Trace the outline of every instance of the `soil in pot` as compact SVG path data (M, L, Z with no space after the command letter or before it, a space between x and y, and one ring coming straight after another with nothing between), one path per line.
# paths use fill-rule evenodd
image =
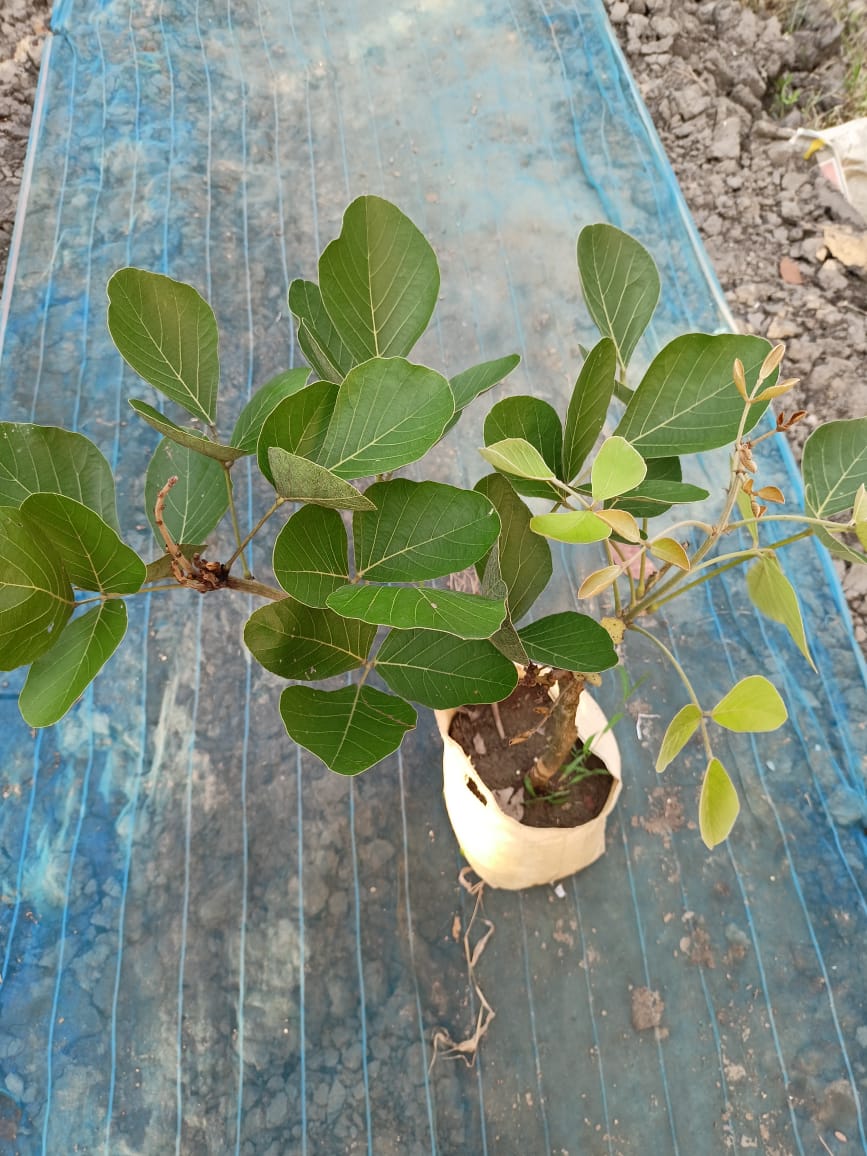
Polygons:
M455 714L449 733L471 761L478 775L492 792L504 792L497 796L504 810L512 814L524 825L534 827L577 827L596 817L604 807L615 781L602 760L592 753L586 760L586 766L593 772L565 786L556 778L553 785L557 792L557 802L552 802L541 796L531 797L524 789L524 779L545 748L545 737L537 731L531 734L539 725L542 713L551 708L545 686L519 684L510 697L497 705L502 731L497 724L497 714L490 705L482 705L462 708ZM510 736L530 734L526 740L513 745L509 741Z

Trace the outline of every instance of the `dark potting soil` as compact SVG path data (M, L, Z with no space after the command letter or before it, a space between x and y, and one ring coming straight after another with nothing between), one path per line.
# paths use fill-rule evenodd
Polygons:
M596 817L604 807L614 782L603 761L593 754L588 757L586 766L598 772L570 785L564 801L553 803L540 796L533 798L524 791L524 779L545 747L545 736L537 732L521 743L510 745L509 736L525 734L538 726L542 712L551 707L544 686L526 686L520 683L512 695L497 706L505 738L500 736L494 709L488 705L466 707L456 712L449 733L468 756L482 781L493 791L513 788L524 801L522 824L533 827L577 827ZM559 791L563 785L555 779L553 786Z

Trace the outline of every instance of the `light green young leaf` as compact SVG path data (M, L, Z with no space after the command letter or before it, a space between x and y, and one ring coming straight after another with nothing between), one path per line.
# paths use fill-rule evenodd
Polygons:
M616 345L618 361L625 369L641 336L651 319L659 297L660 281L654 261L646 249L634 238L607 223L584 227L579 235L577 247L579 273L582 289L589 312L602 336L611 338Z
M757 520L752 510L752 506L749 497L742 488L739 488L736 497L737 507L742 519L746 522L746 527L752 539L754 546L758 546L759 540L757 525Z
M563 612L544 617L519 630L519 636L530 658L538 664L580 672L600 672L616 665L618 660L610 635L599 623L589 616L573 612Z
M474 489L485 496L496 509L501 525L498 548L499 558L498 573L507 586L509 615L512 622L518 622L527 613L549 581L553 568L549 543L530 529L531 514L506 478L497 473L482 477ZM476 568L482 576L487 566L480 565Z
M192 415L211 425L215 422L219 379L218 334L216 320L210 307L193 287L162 275L135 268L124 268L114 274L108 284L108 328L115 345L125 360L142 378Z
M571 511L567 512L533 516L530 521L530 527L533 532L553 540L572 543L590 543L607 539L612 534L612 527L591 511Z
M356 360L406 356L425 329L436 305L440 281L435 252L415 225L397 207L375 196L363 196L352 202L345 212L340 236L327 246L319 261L319 283L324 306L339 335Z
M268 453L273 446L300 457L318 459L328 426L335 408L339 387L331 382L322 381L313 383L283 399L267 416L262 423L256 450L258 467L270 483L274 484Z
M664 735L656 762L655 768L658 774L663 772L666 768L677 756L697 730L701 719L701 711L697 705L690 703L679 710L669 724Z
M454 397L456 410L461 410L481 394L494 387L512 372L520 362L520 356L515 354L478 364L463 371L450 379L449 383Z
M630 442L646 459L700 452L731 444L737 435L745 404L732 382L732 367L736 357L743 361L748 389L755 385L759 368L771 345L765 339L748 335L711 335L696 333L676 337L655 357L631 399L615 432ZM769 404L764 402L750 406L745 432L753 428Z
M412 700L435 709L446 709L465 704L499 701L508 696L517 684L517 675L514 665L489 642L484 640L459 640L437 631L420 629L416 630L391 630L375 657L376 669L390 688Z
M363 664L376 634L376 627L357 620L345 619L329 609L307 607L289 597L258 608L247 621L244 631L244 641L256 660L266 669L285 679L322 680L355 669Z
M413 364L399 357L372 359L354 368L340 386L333 413L318 460L337 475L348 480L391 471L418 460L441 438L455 411L454 400L447 379L427 367Z
M645 478L648 468L642 457L624 438L614 435L604 441L594 459L591 471L591 493L595 500L602 501L623 495L635 489Z
M593 572L584 579L577 593L577 597L581 600L597 596L614 583L621 574L621 567L617 565L610 565Z
M834 514L847 510L852 506L860 486L867 485L867 417L829 422L818 427L808 438L804 445L802 459L805 502L808 511L816 518L829 518Z
M648 543L648 548L654 556L671 565L685 572L689 571L691 567L689 556L680 542L669 537L660 537Z
M223 462L231 462L243 456L245 452L235 447L228 446L209 440L198 432L184 428L167 418L154 408L145 402L137 399L128 399L129 404L136 414L155 430L176 443L196 452Z
M857 491L853 504L853 517L856 533L863 547L867 550L867 487L862 483Z
M306 365L279 374L255 391L238 416L229 444L235 446L245 454L255 453L262 426L265 420L281 401L304 388L310 376L310 370Z
M746 573L746 584L749 597L758 610L767 617L785 626L793 640L815 671L816 667L809 650L797 596L793 587L783 572L779 562L771 551L760 555Z
M754 675L740 680L720 701L711 712L711 718L720 725L731 731L755 733L777 730L788 718L786 707L776 688L764 676Z
M297 279L289 287L288 304L298 323L298 343L319 376L325 380L340 384L356 362L351 352L342 341L325 308L319 286L313 282Z
M556 478L562 475L562 448L563 436L559 416L553 407L541 399L525 396L505 398L496 404L489 413L484 424L484 439L487 446L496 445L508 440L521 439L535 449ZM551 489L546 483L526 482L512 483L518 491L529 496L551 498Z
M328 596L349 581L348 547L346 529L338 511L305 505L286 522L275 540L273 555L273 567L276 578L282 588L299 601L309 606L324 607Z
M109 464L100 451L83 435L57 427L12 423L0 423L0 504L18 508L29 494L40 492L60 493L73 498L97 512L113 529L118 530L114 480Z
M603 337L588 354L579 374L568 407L563 437L563 480L569 482L575 479L603 429L614 388L617 360L615 344L609 337Z
M275 488L278 494L285 499L312 504L334 509L359 510L371 510L376 508L358 489L321 466L307 459L287 452L279 447L271 447L268 451L269 462L273 475Z
M217 461L194 452L167 439L163 439L158 445L147 468L145 483L146 512L158 542L162 545L163 541L156 524L154 510L158 494L171 476L178 476L179 482L169 491L164 511L165 523L175 542L195 542L205 540L219 522L228 507L228 494L224 470Z
M54 645L73 609L73 592L61 562L50 541L35 524L18 510L10 507L0 507L0 670L12 670L32 662Z
M708 764L702 786L699 805L699 821L701 837L706 846L711 850L726 839L732 830L740 809L739 801L735 787L721 762L714 757Z
M466 593L427 588L368 585L346 585L329 596L327 606L344 616L400 629L427 629L446 632L463 639L487 639L497 631L503 622L506 612L504 601Z
M353 775L363 772L398 748L406 732L416 727L417 715L413 707L402 699L365 685L345 687L335 691L325 691L301 685L286 688L281 695L280 710L287 732L296 743L315 754L335 773Z
M542 481L555 479L554 472L535 447L522 438L510 438L479 449L481 456L497 469L519 478Z
M97 675L122 641L127 629L127 609L122 599L105 602L68 622L50 650L38 658L31 667L19 698L19 708L26 723L34 728L52 725L62 718Z
M135 553L99 515L71 497L50 493L32 494L21 506L22 513L36 523L57 552L71 582L84 590L98 591L104 594L132 594L140 589L146 577L146 565Z
M642 540L642 532L634 517L626 511L614 508L597 510L595 515L610 526L613 532L626 541L633 544L639 544Z
M499 518L491 503L481 494L434 482L414 482L402 478L370 485L365 494L377 510L358 512L353 517L356 568L359 577L376 582L417 582L445 576L470 566L486 553L496 539L500 528Z

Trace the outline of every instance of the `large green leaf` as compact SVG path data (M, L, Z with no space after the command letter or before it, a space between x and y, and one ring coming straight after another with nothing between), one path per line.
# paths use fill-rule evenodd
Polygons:
M508 590L508 608L511 621L517 622L527 613L549 581L553 568L550 548L547 542L530 529L531 514L507 479L498 474L484 476L474 487L490 501L499 515L501 526L499 542L499 573ZM484 566L479 566L480 577L484 572Z
M167 418L146 402L136 399L128 399L129 404L136 414L155 430L169 439L196 452L223 462L232 462L243 456L244 451L236 447L228 446L209 440L199 432L184 428Z
M321 378L339 385L356 362L349 348L343 343L325 308L319 286L312 282L296 278L290 286L288 299L289 306L298 323L298 342L303 352Z
M273 567L276 579L285 590L299 601L311 606L324 607L328 596L349 581L348 547L346 529L338 511L314 506L304 506L287 521L275 540L273 556Z
M243 408L239 415L230 440L230 445L237 447L245 454L255 453L262 426L267 417L281 401L304 388L310 375L310 370L306 365L279 374L257 390Z
M582 510L533 516L529 524L533 532L553 540L570 543L591 543L606 539L611 535L612 527L590 510Z
M566 483L575 479L603 429L614 388L617 357L613 341L606 337L600 340L588 354L577 379L568 407L563 435L562 478Z
M529 659L514 626L509 605L509 593L507 585L501 574L499 560L499 543L495 543L486 560L481 578L481 592L483 596L503 600L506 607L506 616L500 628L489 637L494 646L512 662L525 666Z
M440 439L455 411L453 396L447 380L429 368L411 363L400 357L372 359L352 369L340 387L332 416L318 460L339 476L349 480L394 470L419 459Z
M783 572L779 562L773 553L762 553L746 573L746 585L751 600L760 612L772 620L784 625L794 641L812 667L816 668L809 650L797 596L793 587Z
M461 410L479 395L495 386L516 368L520 361L520 355L514 354L475 365L450 379L450 384L455 401L456 410Z
M21 506L22 514L36 522L57 552L71 582L78 587L107 594L131 594L139 590L146 578L146 565L135 553L99 515L73 498L53 493L42 493L29 496Z
M520 439L535 448L548 468L547 475L562 476L562 453L563 435L559 416L551 405L540 399L527 396L508 397L496 404L489 413L484 423L484 438L486 446L493 446L511 439ZM551 489L545 482L525 480L522 474L517 475L522 480L513 484L517 491L530 496L551 498ZM512 474L516 474L514 470L506 470Z
M279 447L269 447L268 457L278 495L289 500L322 506L327 508L353 510L371 510L375 508L373 503L356 488L323 467L306 458L291 454Z
M708 848L712 849L727 838L736 821L740 806L736 790L722 763L713 757L708 764L702 786L699 805L699 821L701 837Z
M440 281L436 257L428 242L412 222L392 204L375 196L363 196L352 202L345 212L340 236L327 246L319 261L320 289L324 306L342 340L359 362L374 357L406 356L425 329L436 305Z
M259 469L272 485L273 480L268 451L275 446L298 456L314 459L318 457L330 421L334 411L339 387L331 382L321 381L312 384L283 399L267 416L262 423L256 450Z
M36 525L18 510L11 507L0 507L0 670L11 670L34 661L54 644L73 609L73 592L57 552Z
M776 688L764 676L754 675L740 680L720 701L711 712L711 718L726 729L737 732L766 732L778 729L788 718L786 707Z
M606 439L595 456L591 472L591 493L595 501L605 501L632 491L644 480L647 472L647 466L641 455L623 437L613 436Z
M651 476L655 472L654 467L659 463L673 464L680 473L679 458L659 458L648 461L648 474L644 482L626 495L617 498L608 503L610 508L624 511L636 518L649 518L657 516L669 510L673 504L685 504L707 500L709 495L708 491L694 485L677 480L668 480Z
M615 666L618 660L611 638L607 631L591 617L568 611L543 617L519 630L519 636L530 658L537 664L581 672L598 672Z
M215 422L219 380L218 331L215 317L210 307L193 287L156 273L134 268L124 268L114 274L108 284L108 328L116 347L126 361L142 378L192 415L211 425Z
M405 629L421 628L447 632L466 639L487 639L498 630L506 615L505 601L441 589L371 585L346 585L330 595L326 605L342 615L371 623Z
M290 686L283 691L280 702L281 715L287 731L294 741L320 758L331 770L344 775L354 775L366 770L398 748L406 732L416 727L417 715L413 707L402 699L365 685L345 687L335 691L325 691L305 686Z
M654 359L632 397L615 432L626 439L646 458L668 457L704 451L731 444L736 439L745 404L733 382L732 371L734 360L739 357L744 366L748 391L754 387L761 364L771 347L767 340L755 336L726 334L714 335L695 333L674 338ZM766 409L768 402L751 405L745 431L753 427Z
M110 658L124 637L127 627L127 610L123 600L110 600L69 621L50 651L40 656L31 667L19 698L19 708L24 719L31 727L46 727L62 718Z
M228 506L228 493L224 469L217 461L194 452L167 439L163 439L158 445L147 468L145 483L146 512L158 541L162 544L163 540L155 521L154 508L159 491L173 475L180 479L168 494L164 510L165 523L175 542L195 542L204 541L221 519Z
M393 630L385 639L376 656L376 670L394 691L424 705L437 709L446 709L466 704L499 701L508 696L517 684L517 675L514 665L489 642L482 640L458 640L436 630Z
M109 464L99 450L83 435L57 427L28 424L0 423L0 505L19 507L29 494L40 492L60 493L76 499L95 511L114 529L118 530L114 480Z
M848 420L832 421L818 427L805 442L802 457L802 467L806 508L814 517L828 518L832 515L849 509L853 504L860 485L867 484L867 416Z
M444 576L472 565L491 547L501 529L497 513L482 494L432 482L414 482L403 478L371 485L364 493L377 507L375 511L356 513L353 518L356 569L359 577L378 582L416 582Z
M578 268L582 289L589 312L602 336L614 340L620 364L625 368L656 307L660 290L659 276L652 257L638 241L615 227L603 223L585 227L580 232L577 245Z
M258 608L247 621L244 631L244 641L257 661L266 669L286 679L320 680L355 669L363 664L376 634L376 627L357 620L345 619L329 609L307 607L289 597Z

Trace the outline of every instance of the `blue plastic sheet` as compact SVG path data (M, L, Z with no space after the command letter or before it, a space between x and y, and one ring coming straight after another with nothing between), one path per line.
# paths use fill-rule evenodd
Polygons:
M16 714L17 676L0 687L0 1150L12 1153L182 1153L556 1156L757 1151L804 1156L866 1149L863 1095L867 1074L864 669L829 561L811 545L793 560L819 674L814 675L780 629L756 618L736 577L683 603L663 634L712 704L741 673L765 671L785 692L792 721L777 734L723 741L745 805L733 839L708 855L695 828L700 759L692 756L658 780L651 765L664 724L684 700L676 680L640 642L629 649L629 677L649 674L619 729L626 783L603 860L562 888L486 895L495 930L477 974L496 1013L475 1066L430 1057L432 1032L469 1033L478 1014L457 936L472 912L440 794L438 741L428 714L399 756L352 783L338 778L289 743L277 713L278 682L250 664L239 637L248 605L182 594L132 599L130 634L105 674L60 725L33 735ZM105 335L105 281L118 266L133 263L194 282L213 304L222 327L224 432L251 389L294 361L294 336L284 300L290 279L311 274L349 199L366 191L394 199L429 236L440 257L444 291L423 356L448 372L516 350L524 360L510 387L563 401L592 330L578 292L573 241L582 223L606 219L636 233L655 253L663 278L662 304L642 356L685 328L726 328L728 316L670 171L596 0L422 0L385 6L376 1L61 0L46 57L2 315L1 417L69 425L91 436L122 470L121 523L132 546L156 553L141 501L144 470L156 438L127 411L126 396L146 396ZM435 475L468 484L485 471L475 452L484 402L432 463ZM795 495L789 455L772 445L761 458L762 477ZM566 552L543 610L574 606L574 561ZM641 1028L642 989L659 994L658 1028ZM609 711L619 706L619 682L609 676L599 695ZM252 525L265 498L254 489L243 515Z

